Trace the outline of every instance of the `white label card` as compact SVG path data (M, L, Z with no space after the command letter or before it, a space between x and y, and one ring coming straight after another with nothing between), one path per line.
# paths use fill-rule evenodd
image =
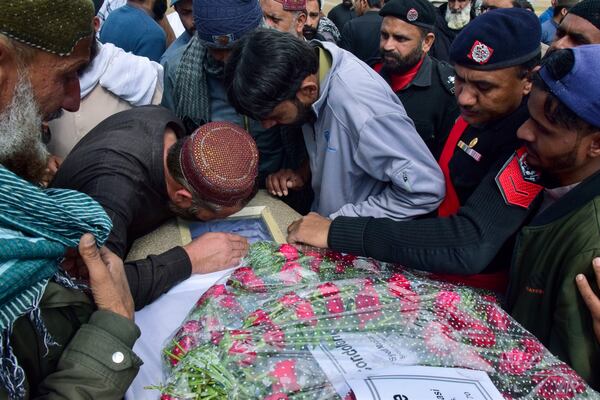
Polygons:
M345 376L347 383L354 393L356 399L365 400L502 400L503 397L492 383L486 372L457 368L450 368L415 366L399 366L370 373Z

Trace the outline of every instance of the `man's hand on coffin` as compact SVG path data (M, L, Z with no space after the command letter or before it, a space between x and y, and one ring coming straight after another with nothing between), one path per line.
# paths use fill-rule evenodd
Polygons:
M79 243L79 253L88 270L89 282L94 300L99 310L111 311L131 320L134 320L134 303L125 273L122 260L117 256L105 247L98 249L93 235L88 233L82 236Z
M328 248L328 234L331 223L330 219L323 217L316 213L312 212L291 224L288 228L288 235L287 239L288 243L297 244L303 244L323 248Z
M213 272L236 266L247 253L249 245L247 239L241 236L229 233L215 232L208 232L196 238L190 243L184 247L192 263L192 273L200 274Z
M271 195L280 197L288 195L288 189L297 190L302 188L306 182L302 175L298 172L290 169L284 169L269 175L266 179L266 188Z

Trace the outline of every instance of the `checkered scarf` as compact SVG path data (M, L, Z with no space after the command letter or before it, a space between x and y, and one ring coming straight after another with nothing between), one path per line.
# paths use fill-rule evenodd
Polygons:
M112 223L100 205L84 194L69 190L39 188L22 179L0 165L0 383L7 391L11 399L24 398L24 372L19 365L10 345L10 337L14 321L23 316L30 318L47 347L54 343L42 321L40 311L38 306L48 281L52 279L66 287L74 287L64 272L58 267L67 247L77 247L81 235L88 232L93 234L99 244L104 244L112 228Z

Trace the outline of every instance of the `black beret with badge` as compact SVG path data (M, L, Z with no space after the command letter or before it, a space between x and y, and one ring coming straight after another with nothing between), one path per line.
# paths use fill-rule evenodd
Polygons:
M381 17L392 16L398 18L408 23L431 30L433 29L436 18L436 8L427 0L389 0L378 13Z
M455 64L478 70L495 70L519 65L536 57L540 52L541 28L536 15L527 9L517 8L491 10L479 16L473 20L457 35L450 48L450 61Z

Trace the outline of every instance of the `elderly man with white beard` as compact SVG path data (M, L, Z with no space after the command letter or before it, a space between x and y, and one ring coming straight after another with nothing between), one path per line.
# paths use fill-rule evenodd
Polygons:
M449 50L454 39L471 20L474 17L472 13L472 5L471 0L451 0L437 8L439 12L437 16L434 31L436 38L434 45L431 52L432 56L439 60L445 61L449 61Z
M91 0L4 1L0 19L0 350L0 399L47 398L81 399L86 398L120 399L137 373L142 361L131 350L140 333L133 321L133 301L120 259L105 249L96 247L106 240L111 229L110 219L96 202L81 193L65 190L43 190L37 184L42 178L46 165L47 153L41 140L41 124L61 108L76 112L80 100L78 72L89 62L94 8ZM85 268L86 290L58 264L67 248L78 247Z

